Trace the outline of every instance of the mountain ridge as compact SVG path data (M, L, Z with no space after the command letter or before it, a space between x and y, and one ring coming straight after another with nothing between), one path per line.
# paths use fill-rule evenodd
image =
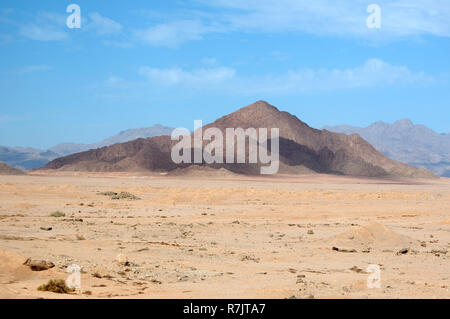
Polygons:
M57 158L68 155L102 147L111 145L116 143L129 141L142 137L148 137L169 134L173 129L173 128L157 124L149 127L124 130L115 135L106 138L102 141L90 144L62 143L56 145L46 150L44 150L26 147L12 147L0 146L0 161L4 162L10 166L27 170L34 169L44 166L49 162Z
M357 133L374 146L374 147L385 155L399 161L407 163L414 166L421 167L431 170L438 175L450 177L450 134L440 134L425 126L420 124L414 124L410 119L403 119L394 122L392 124L380 121L373 123L366 127L351 126L347 125L331 126L325 126L324 129L334 132L349 134Z
M217 127L224 133L226 128L280 128L280 172L303 172L307 169L315 172L347 175L376 177L385 176L420 177L434 177L433 173L397 162L384 156L357 134L349 135L314 129L310 127L295 116L278 109L264 101L258 101L229 114L221 117L212 123L206 125L202 128ZM168 171L177 168L191 166L187 164L177 165L171 161L170 152L176 141L172 141L168 135L154 138L141 139L72 155L54 160L42 169L105 171L143 171L147 170ZM254 174L261 164L216 164L208 165L215 168L225 168L234 172L246 174Z

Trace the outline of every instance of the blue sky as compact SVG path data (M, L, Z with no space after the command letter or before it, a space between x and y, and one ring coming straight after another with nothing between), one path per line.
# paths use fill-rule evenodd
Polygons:
M445 0L361 0L271 1L263 0L121 1L115 0L77 1L45 0L39 1L1 0L0 9L0 145L46 148L61 142L91 143L129 128L146 127L158 123L170 126L191 128L196 118L206 123L258 100L265 100L281 109L292 113L311 126L319 128L325 125L346 124L365 126L379 120L390 122L407 117L417 123L424 124L440 133L450 132L450 2ZM80 29L68 29L66 7L75 2L81 9L82 24ZM381 7L381 29L367 28L367 6L374 3Z

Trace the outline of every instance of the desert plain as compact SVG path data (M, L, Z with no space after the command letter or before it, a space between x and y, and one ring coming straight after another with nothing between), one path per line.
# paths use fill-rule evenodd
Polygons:
M373 179L315 174L294 176L254 177L224 174L194 174L166 176L156 174L106 173L35 172L24 176L0 176L0 298L315 298L450 298L450 179L420 180ZM67 267L74 264L81 268L81 287L69 294L38 291L37 287L52 279L68 279ZM378 265L380 269L380 288L368 288L368 265ZM55 267L42 271L33 271L24 263L28 258L53 262ZM138 199L114 199L103 192L134 194Z

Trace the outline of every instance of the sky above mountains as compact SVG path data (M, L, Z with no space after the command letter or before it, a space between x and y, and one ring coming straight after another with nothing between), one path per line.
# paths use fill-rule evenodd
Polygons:
M156 123L191 129L195 118L207 123L257 100L264 100L295 115L313 127L341 124L365 126L379 119L390 123L404 117L440 132L449 132L450 104L450 3L444 0L376 1L351 0L345 1L265 1L210 0L180 1L120 1L114 0L74 1L81 9L81 29L69 29L66 25L68 2L53 0L40 1L2 0L0 7L0 145L45 148L61 142L91 143L125 129L150 126ZM381 9L381 29L371 29L366 26L368 4L377 3Z

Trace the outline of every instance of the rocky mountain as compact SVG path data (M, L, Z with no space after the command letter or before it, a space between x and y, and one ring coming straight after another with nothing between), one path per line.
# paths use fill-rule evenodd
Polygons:
M1 162L0 163L0 175L23 175L24 173L23 171L13 168Z
M10 166L27 170L35 168L41 167L46 164L50 161L62 155L49 151L30 148L12 147L8 147L0 146L0 161L4 162Z
M419 177L430 178L435 176L431 172L406 165L395 161L383 155L357 134L349 135L314 129L287 112L283 112L263 101L259 101L228 115L204 127L205 131L208 127L215 127L221 130L225 136L225 128L280 128L280 173L299 173L312 172L359 176L382 177ZM53 169L75 171L170 171L177 168L189 166L189 164L176 165L171 159L171 150L175 142L171 140L169 136L162 136L144 139L139 139L125 143L121 143L98 149L71 155L54 160L42 169ZM214 164L209 166L216 168L225 168L233 172L245 174L256 174L261 164Z
M166 135L170 135L173 129L174 128L163 126L158 124L151 127L143 128L131 129L123 131L116 135L107 138L100 142L91 144L86 144L64 143L59 144L49 149L50 151L58 154L61 156L82 152L87 150L100 148L118 143L122 143L134 140L140 138L146 138L150 137Z
M377 122L365 128L345 125L332 127L326 126L324 129L334 132L349 134L357 133L385 155L393 159L418 167L423 167L439 175L450 177L450 134L439 134L423 125L414 125L409 119L403 119L391 124L383 122Z
M118 143L122 143L140 138L145 138L163 135L170 135L173 129L173 128L168 127L157 124L151 127L134 129L123 131L116 135L107 138L100 142L91 144L61 143L47 150L41 150L32 148L8 147L0 146L0 161L2 161L13 167L19 168L27 170L39 168L45 165L52 160L64 156L89 150L103 147Z

